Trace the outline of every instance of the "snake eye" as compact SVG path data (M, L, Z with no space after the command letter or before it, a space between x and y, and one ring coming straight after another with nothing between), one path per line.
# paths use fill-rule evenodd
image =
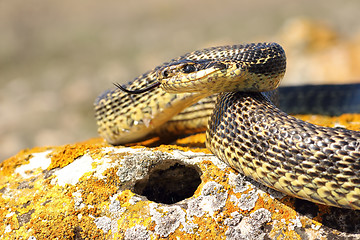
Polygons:
M168 69L164 69L162 72L162 76L166 78L169 76L169 72Z
M194 65L193 65L187 64L189 65L185 65L183 68L183 72L186 73L190 73L196 71L196 69Z

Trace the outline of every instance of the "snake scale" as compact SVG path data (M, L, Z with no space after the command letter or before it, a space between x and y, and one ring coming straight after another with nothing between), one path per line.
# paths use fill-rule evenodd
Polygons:
M343 129L322 127L305 122L290 116L278 109L271 101L268 93L277 88L285 73L286 63L285 52L278 43L257 43L209 48L189 53L165 63L137 78L124 88L107 91L94 102L99 134L112 144L119 144L140 139L163 130L175 131L189 127L195 129L201 127L210 114L206 136L206 146L220 159L238 171L265 185L295 197L326 205L360 210L360 132ZM185 120L186 127L177 127L176 123L181 122L181 116L188 116ZM217 96L215 107L208 103Z

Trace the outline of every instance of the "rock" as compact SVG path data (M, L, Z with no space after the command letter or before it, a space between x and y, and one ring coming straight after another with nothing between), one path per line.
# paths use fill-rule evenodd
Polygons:
M100 139L93 139L85 142L65 146L36 148L23 151L1 163L0 168L0 216L3 221L0 230L0 239L46 239L50 238L93 239L204 239L325 239L360 238L360 215L355 211L328 207L289 197L246 178L221 162L204 148L186 148L175 145L166 145L150 148L138 146L128 147L113 147L105 143Z

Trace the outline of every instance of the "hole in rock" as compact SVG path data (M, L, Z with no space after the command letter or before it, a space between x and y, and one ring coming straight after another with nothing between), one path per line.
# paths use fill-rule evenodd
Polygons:
M162 164L151 171L147 177L136 182L134 188L134 192L138 194L146 197L147 199L158 203L171 204L181 201L192 196L201 182L200 175L200 171L197 167L189 165L184 165L180 163L173 163Z

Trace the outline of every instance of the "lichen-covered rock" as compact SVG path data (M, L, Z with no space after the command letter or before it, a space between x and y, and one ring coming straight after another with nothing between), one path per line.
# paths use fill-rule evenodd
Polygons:
M119 239L269 239L338 239L346 237L360 238L360 214L356 211L333 208L319 205L289 197L263 186L244 177L218 160L205 149L190 149L169 145L151 148L139 147L111 147L99 139L76 144L57 147L37 148L23 151L1 164L0 179L0 217L3 221L0 230L0 239L34 239L65 238L82 239L86 238Z

